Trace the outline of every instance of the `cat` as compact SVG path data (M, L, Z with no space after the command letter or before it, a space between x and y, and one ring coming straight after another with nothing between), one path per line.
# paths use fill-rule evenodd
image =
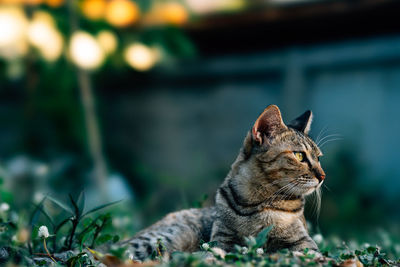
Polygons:
M262 112L245 138L241 149L226 178L217 191L214 206L200 209L189 209L171 213L153 225L139 232L131 239L122 243L128 246L134 260L142 261L149 257L155 251L168 255L174 251L182 251L191 252L199 250L200 242L216 241L219 248L228 252L234 250L234 245L245 246L244 239L249 236L255 236L266 227L273 225L266 243L263 247L267 252L274 252L286 248L292 251L302 251L307 248L317 252L318 248L316 244L309 236L304 215L305 196L319 189L325 178L325 174L319 161L322 153L318 147L308 135L312 120L312 111L307 111L287 125L283 122L279 108L275 105L270 105Z

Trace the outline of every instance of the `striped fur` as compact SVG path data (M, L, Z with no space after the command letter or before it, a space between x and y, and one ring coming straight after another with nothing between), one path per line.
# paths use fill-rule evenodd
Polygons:
M278 107L271 105L263 112L247 135L239 154L230 171L217 192L215 200L215 206L201 209L192 209L171 213L155 224L140 232L132 239L127 241L131 246L131 251L134 258L142 261L157 249L157 239L161 240L168 254L174 251L186 251L190 252L198 250L200 241L217 241L218 246L226 251L231 251L235 244L244 245L244 238L248 236L254 236L267 226L274 225L264 249L271 252L284 248L296 251L301 251L305 248L319 250L308 234L303 213L306 195L310 194L320 187L325 176L318 159L322 154L318 147L308 136L312 115L309 110L287 126L283 122ZM303 162L296 158L294 152L301 152L304 157Z

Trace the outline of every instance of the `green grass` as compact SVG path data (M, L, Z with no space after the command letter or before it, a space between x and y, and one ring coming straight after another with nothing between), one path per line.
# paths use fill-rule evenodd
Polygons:
M0 206L0 265L13 263L19 266L98 266L101 262L108 263L113 262L115 267L123 263L131 264L130 257L125 248L116 245L118 241L134 234L128 230L120 227L116 222L130 214L120 207L112 213L103 210L117 202L110 203L86 210L85 205L85 196L82 192L76 199L69 195L67 204L51 197L46 197L39 203L26 210L30 212L16 211L6 205ZM312 252L305 250L302 255L295 255L286 249L273 254L267 254L260 248L267 241L270 228L266 228L258 236L246 238L246 247L236 246L234 252L223 255L219 254L218 244L212 242L199 244L199 251L194 253L174 252L168 260L155 250L149 261L152 265L169 266L222 266L226 265L235 266L336 266L347 263L360 264L367 266L391 266L400 265L400 244L395 242L388 233L382 232L381 239L377 241L378 245L365 244L354 241L345 242L334 236L324 238L320 233L313 237L318 244L323 257L319 257ZM39 227L44 225L48 228L49 236L44 231L39 236Z

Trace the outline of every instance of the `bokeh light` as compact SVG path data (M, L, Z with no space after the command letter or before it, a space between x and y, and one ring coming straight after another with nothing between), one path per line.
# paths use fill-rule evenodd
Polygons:
M157 62L159 58L159 51L155 48L151 48L143 44L139 43L133 43L126 48L124 52L124 57L129 66L137 70L142 71L146 71L152 68Z
M60 32L56 29L54 20L50 14L42 11L34 14L33 19L29 25L28 30L28 38L31 44L38 49L42 56L48 61L54 61L59 58L62 53L63 49L63 38Z
M102 30L104 31L100 31L97 35L97 38L98 42L106 54L110 54L116 51L118 44L117 37L112 31L106 30Z
M139 19L140 13L139 8L136 3L128 0L113 0L108 3L105 13L105 17L108 23L114 26L119 27L125 27L130 25L134 23Z
M90 19L94 20L98 20L103 18L106 7L107 4L105 0L84 0L81 5L81 9L84 16Z
M38 5L43 3L45 1L43 0L24 0L24 3L28 5Z
M28 21L22 9L15 7L4 7L0 9L0 56L7 59L11 59L22 55L27 52L27 47L25 35Z
M105 56L103 51L100 45L94 37L88 33L82 31L78 31L73 34L71 40L69 51L71 59L75 64L84 69L92 70L98 68L103 62Z
M64 4L64 0L46 0L46 4L51 7L56 8L62 6Z
M213 0L185 0L186 3L192 12L199 14L214 13L220 11L230 11L239 10L245 6L246 5L246 1L242 0L221 0L217 1Z
M181 25L187 22L188 18L188 13L183 5L177 2L166 2L162 7L162 15L166 23Z

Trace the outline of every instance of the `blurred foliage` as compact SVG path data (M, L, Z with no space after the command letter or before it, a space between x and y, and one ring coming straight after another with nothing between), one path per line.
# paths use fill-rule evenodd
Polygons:
M23 266L96 266L101 262L109 266L137 266L138 263L133 262L127 248L117 243L120 239L124 239L132 235L131 231L126 231L119 222L125 212L118 203L112 212L96 214L97 212L115 203L109 203L87 210L85 208L85 196L82 192L76 200L69 194L69 203L65 203L51 197L45 197L40 202L27 209L27 215L15 211L10 200L11 207L6 201L0 205L0 264L4 265L13 263ZM386 243L391 236L387 235L378 242L386 245L382 247L365 243L361 244L354 241L344 242L334 236L325 239L322 235L317 234L312 237L318 244L323 256L316 255L315 252L306 250L302 253L295 253L284 250L271 254L266 254L261 248L268 238L268 234L272 227L267 227L256 236L246 238L246 247L236 246L234 251L227 254L221 253L215 242L199 244L199 251L194 253L174 252L169 260L163 256L161 251L155 251L149 260L145 265L160 266L224 266L232 264L239 266L347 266L351 264L361 266L392 266L400 264L400 242ZM65 219L56 219L58 212ZM129 217L130 222L135 217ZM162 247L161 243L156 247Z

